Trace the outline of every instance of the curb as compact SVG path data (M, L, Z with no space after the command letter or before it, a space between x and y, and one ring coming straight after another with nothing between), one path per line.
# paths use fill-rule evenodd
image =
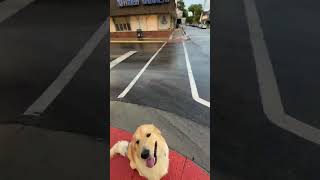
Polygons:
M179 39L177 40L182 40L187 41L185 40L190 40L191 38L186 32L184 29L185 28L179 28L178 30L179 30L182 32L182 36L179 37L175 39L175 40Z
M170 149L169 159L170 157L170 165L168 174L161 179L166 180L185 179L194 180L209 180L210 178L209 174L202 169L193 162L185 157L174 151ZM132 170L129 165L129 161L127 158L120 156L114 156L110 161L110 180L119 179L129 179L142 180L146 178L141 177L136 170ZM126 140L130 141L132 135L130 132L116 128L110 127L110 147L120 140Z
M182 30L183 31L185 40L190 40L191 38L186 32L183 27Z

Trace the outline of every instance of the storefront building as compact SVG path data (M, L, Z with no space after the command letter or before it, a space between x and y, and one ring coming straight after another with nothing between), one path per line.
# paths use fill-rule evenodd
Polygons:
M110 0L110 32L111 38L136 38L137 30L140 29L142 30L144 38L166 38L170 36L175 27L176 23L176 4L175 0Z

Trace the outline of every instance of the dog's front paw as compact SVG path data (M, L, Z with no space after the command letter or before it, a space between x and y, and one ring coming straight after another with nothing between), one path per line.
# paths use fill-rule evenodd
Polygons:
M130 166L132 169L136 169L136 166L134 162L130 162Z

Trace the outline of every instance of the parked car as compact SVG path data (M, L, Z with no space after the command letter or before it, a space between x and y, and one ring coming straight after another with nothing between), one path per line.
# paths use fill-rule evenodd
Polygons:
M201 28L203 29L207 29L207 25L206 24L202 24Z
M199 24L198 27L202 29L207 29L207 25L205 24Z

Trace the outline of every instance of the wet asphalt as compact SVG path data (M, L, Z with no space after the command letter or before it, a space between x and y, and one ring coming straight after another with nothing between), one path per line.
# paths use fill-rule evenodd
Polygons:
M47 0L43 0L34 2L25 7L12 16L0 23L0 79L1 83L0 87L1 91L0 100L0 123L19 123L47 128L57 130L79 133L95 137L105 137L105 122L107 107L105 102L108 98L106 93L107 71L104 67L107 54L107 39L98 46L75 75L72 80L49 106L40 116L33 116L29 117L23 116L24 111L36 100L57 77L64 68L80 50L92 35L103 23L106 19L106 12L105 7L106 3L97 1L59 2Z
M320 115L319 109L320 105L320 98L319 94L320 86L320 82L318 77L320 77L320 67L319 54L320 48L318 44L320 37L319 33L320 29L320 25L311 21L315 17L319 17L320 13L316 10L320 7L320 2L307 1L303 3L297 0L291 1L283 1L280 3L273 1L265 1L257 1L257 6L260 16L271 58L278 84L282 100L284 104L285 111L292 116L315 127L320 128L320 122L318 118ZM280 9L286 7L286 14ZM277 17L277 21L272 20Z
M189 37L191 37L191 41L185 41L191 63L192 69L196 83L198 88L199 96L204 99L208 101L210 101L210 40L211 38L210 33L210 29L201 29L193 27L188 26L184 26L184 29Z
M137 53L131 56L113 68L110 73L110 99L113 101L121 101L145 106L155 108L169 112L208 127L210 126L210 108L198 103L192 98L184 53L183 46L181 41L169 41L152 61L136 83L124 98L117 98L120 93L124 90L153 55L164 43L111 43L110 52L111 59L132 50L138 51ZM191 40L185 42L193 72L199 93L199 96L209 101L210 99L210 74L209 57L210 53L207 48L210 48L209 40L202 37L210 37L209 31L196 28L187 28L186 31L192 36ZM196 47L199 51L193 51Z
M314 180L319 179L320 146L273 124L268 118L263 110L259 85L252 46L250 40L248 23L243 1L232 0L215 1L215 19L213 41L213 82L215 106L214 137L215 147L214 152L216 179L226 179L230 178L247 180L252 179L281 180L285 179L296 180L302 179L307 180ZM285 112L296 119L319 129L319 108L320 96L316 93L320 91L319 73L319 48L318 43L320 39L319 32L320 25L314 20L320 16L319 11L320 3L315 1L276 1L265 0L261 1L255 1L265 40L278 86Z

